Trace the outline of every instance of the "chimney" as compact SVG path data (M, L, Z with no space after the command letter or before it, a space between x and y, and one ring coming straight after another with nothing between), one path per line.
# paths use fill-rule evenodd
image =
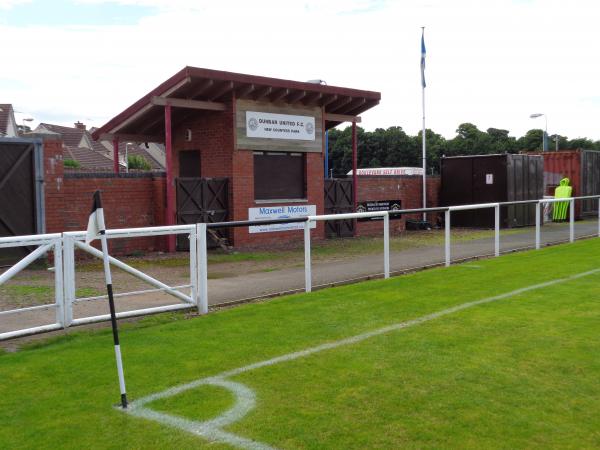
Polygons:
M74 124L76 128L82 130L86 130L86 125L83 123L79 121Z

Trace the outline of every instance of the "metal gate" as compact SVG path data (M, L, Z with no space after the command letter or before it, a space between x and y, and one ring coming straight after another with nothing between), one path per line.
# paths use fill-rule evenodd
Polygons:
M42 154L41 141L9 138L1 138L0 143L0 237L26 235L31 235L44 232L43 210L42 173ZM3 249L0 253L0 265L12 264L32 251L36 247L14 247Z
M325 214L332 214L349 213L353 212L353 191L352 180L348 179L326 179L324 185L324 203ZM350 237L354 236L354 220L339 220L335 221L325 221L326 237Z
M581 192L579 195L585 196L592 195L596 195L600 193L600 151L583 150L581 153ZM590 199L582 201L582 214L591 215L597 213L597 200Z
M181 177L176 179L177 207L177 224L188 224L222 222L227 220L228 216L228 178L187 178ZM179 235L177 245L178 250L187 251L189 248L189 242L183 237ZM217 244L215 238L209 235L209 246L214 248ZM217 232L219 238L225 238L225 230Z

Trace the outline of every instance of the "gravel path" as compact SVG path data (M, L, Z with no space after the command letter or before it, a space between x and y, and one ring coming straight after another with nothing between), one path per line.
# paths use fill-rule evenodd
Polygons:
M209 265L209 280L208 284L209 304L214 305L268 296L291 291L304 289L304 274L303 259L282 262L282 268L277 268L272 261L267 265L248 261L235 263ZM312 264L313 287L324 286L356 279L379 276L383 273L383 252L376 254L359 256L333 261L317 262ZM390 254L390 268L393 273L444 263L443 245L436 246L412 248ZM4 316L0 316L0 332L22 329L55 322L55 309ZM116 299L117 311L132 310L176 303L177 299L163 293L149 293L140 295ZM457 260L493 254L493 238L457 242L452 247L452 260ZM181 285L189 283L189 269L185 267L160 267L144 266L144 272L171 285ZM531 228L519 232L511 232L501 236L501 252L507 252L518 248L533 247L535 234ZM87 289L80 297L100 294L104 285L102 270L77 272L77 288ZM115 293L152 288L146 284L121 270L115 270L113 276ZM109 308L105 299L74 304L73 313L74 318L106 314ZM568 240L568 224L554 224L543 228L542 245ZM48 286L47 299L36 297L38 303L53 303L53 273L45 271L35 271L35 277L40 284ZM596 221L576 222L576 237L597 234L598 226ZM6 310L24 305L22 296L16 295L4 299L0 309ZM25 272L15 280L17 284L31 274Z

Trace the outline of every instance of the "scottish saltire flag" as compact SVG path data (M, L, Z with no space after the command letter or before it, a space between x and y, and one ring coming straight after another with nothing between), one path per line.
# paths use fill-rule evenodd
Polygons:
M104 216L101 201L100 191L95 191L93 198L93 203L91 212L88 221L85 243L88 244L99 236L100 232L105 230Z
M425 74L425 65L426 51L424 39L424 29L422 30L421 51L421 77L422 87L424 88L426 87Z

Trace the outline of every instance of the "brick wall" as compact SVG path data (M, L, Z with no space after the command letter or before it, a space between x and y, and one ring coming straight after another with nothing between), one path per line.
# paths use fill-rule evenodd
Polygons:
M234 169L231 186L231 190L235 199L230 208L233 216L231 220L248 220L248 208L287 205L316 205L316 214L324 214L324 195L323 166L322 153L306 153L306 159L307 201L299 203L256 203L254 199L254 178L253 151L237 150L234 159ZM291 242L301 242L303 238L303 230L250 234L247 227L240 227L232 230L234 245L240 247L255 247L267 245L279 245L284 246ZM311 231L311 236L318 240L324 238L324 225L320 221L316 228Z
M97 174L68 172L64 170L62 140L44 136L45 220L47 233L58 233L68 231L78 231L86 229L91 206L92 196L95 190L101 190L107 228L124 228L153 226L164 224L165 178L160 174L145 173L121 174L117 177L111 173L101 173ZM164 237L145 237L132 239L115 239L110 241L110 249L112 254L128 254L138 251L147 251L164 250Z
M402 209L422 208L422 178L418 176L359 176L357 200L361 202L377 200L395 200L400 199ZM427 177L427 207L439 206L440 177ZM358 235L370 235L382 232L382 222L358 222L357 229ZM421 219L421 214L404 216L401 220L390 220L390 232L399 232L404 230L406 218ZM427 219L435 224L437 215L431 213Z

